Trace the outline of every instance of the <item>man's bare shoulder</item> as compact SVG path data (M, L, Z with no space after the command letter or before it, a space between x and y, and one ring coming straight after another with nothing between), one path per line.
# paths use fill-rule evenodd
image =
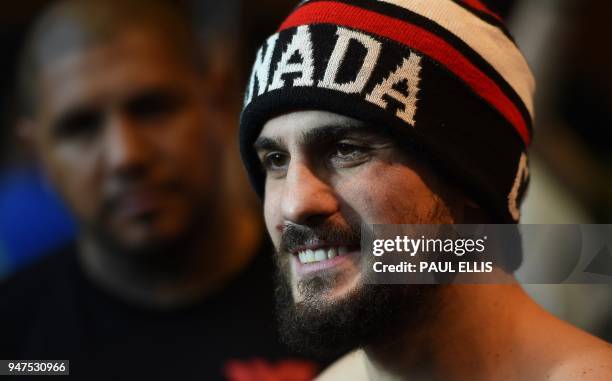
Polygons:
M343 381L347 380L356 381L370 381L367 372L365 357L363 350L358 349L342 357L325 370L315 381Z
M549 381L571 381L575 380L588 381L607 381L612 380L612 345L585 333L580 331L584 345L572 346L573 348L547 372L540 371L535 373ZM324 371L315 381L343 381L347 380L356 381L369 381L364 350L356 350L341 358Z
M580 380L594 381L605 380L612 380L612 345L580 328L558 318L538 306L536 309L526 308L516 331L516 336L514 342L514 353L519 354L515 359L520 365L525 374L530 375L530 379L543 379L553 381Z
M590 381L605 381L612 380L612 345L602 341L596 343L590 348L586 348L579 353L577 353L560 362L551 373L550 380L553 381L579 380Z

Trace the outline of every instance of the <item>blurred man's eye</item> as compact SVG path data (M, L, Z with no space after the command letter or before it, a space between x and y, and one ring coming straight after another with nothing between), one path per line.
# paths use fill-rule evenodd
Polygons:
M86 111L76 111L67 114L56 123L53 128L53 133L56 138L65 139L69 139L84 138L94 136L100 129L104 121L104 115L100 112L84 110Z
M153 92L139 96L129 101L126 107L129 115L138 120L147 120L151 121L161 119L169 116L178 111L183 103L182 98L178 95L159 91L161 92Z
M268 174L279 175L286 172L289 162L289 155L283 152L274 151L265 154L262 159L262 163L264 168Z

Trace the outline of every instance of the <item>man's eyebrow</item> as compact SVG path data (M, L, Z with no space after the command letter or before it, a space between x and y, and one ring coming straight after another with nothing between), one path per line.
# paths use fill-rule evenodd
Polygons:
M376 134L375 129L369 125L361 124L345 124L341 125L335 124L331 124L314 128L301 134L299 143L305 145L315 145L333 142L341 139L350 134ZM281 150L285 149L281 139L262 136L258 137L253 145L254 151L268 151Z
M255 151L268 151L279 150L283 149L283 145L280 139L267 137L263 136L259 136L256 140L253 145Z
M350 134L376 134L375 130L370 126L364 124L344 125L339 125L335 124L333 125L328 125L315 128L303 133L300 138L300 144L309 145L313 145L333 142L341 139Z

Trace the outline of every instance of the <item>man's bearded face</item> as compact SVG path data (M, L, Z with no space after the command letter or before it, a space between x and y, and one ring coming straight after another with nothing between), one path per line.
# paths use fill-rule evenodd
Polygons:
M401 286L368 284L364 263L370 259L361 252L361 224L400 224L453 223L453 214L435 190L439 187L432 172L397 148L392 139L354 119L323 111L300 111L279 116L267 122L254 145L266 173L266 184L264 208L266 224L276 249L279 276L278 295L283 336L290 344L311 352L342 351L373 340L372 336L400 319L421 319L432 304L437 288L432 286Z

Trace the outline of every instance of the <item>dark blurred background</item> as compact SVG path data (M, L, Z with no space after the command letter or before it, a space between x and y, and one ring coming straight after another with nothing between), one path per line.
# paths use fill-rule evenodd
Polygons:
M608 18L612 11L612 1L601 0L488 0L489 6L507 21L536 76L538 87L537 95L535 140L531 157L531 187L523 209L523 223L611 223L612 217L612 51L609 47L610 32ZM70 241L75 235L74 223L34 163L30 150L15 134L15 76L18 54L24 37L34 17L50 1L36 0L13 2L0 13L0 45L3 51L0 63L0 213L0 279L38 259L48 248ZM187 10L203 35L220 34L225 42L222 52L234 67L235 75L230 82L236 89L235 95L236 128L241 99L240 94L258 45L272 32L296 2L284 0L234 0L214 1L176 0L178 4ZM556 314L590 331L611 339L612 294L610 286L533 286L525 287L544 306ZM208 46L203 40L203 49L221 49Z

